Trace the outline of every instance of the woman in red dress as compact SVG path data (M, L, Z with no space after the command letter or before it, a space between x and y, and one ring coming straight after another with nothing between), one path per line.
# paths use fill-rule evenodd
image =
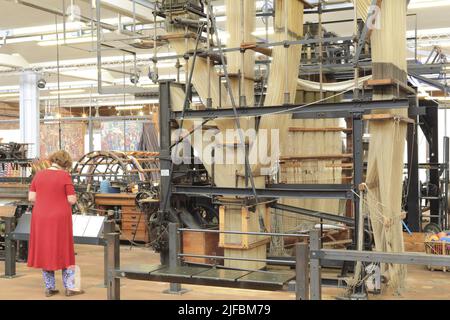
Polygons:
M50 156L49 160L52 164L50 168L37 172L32 181L29 193L29 201L34 203L32 214L29 246L28 263L29 267L42 269L46 288L45 293L48 298L60 292L55 288L55 270L62 270L66 297L81 293L83 292L74 290L73 279L73 268L75 261L72 221L72 205L76 203L76 195L69 171L73 165L70 155L65 151L58 151Z

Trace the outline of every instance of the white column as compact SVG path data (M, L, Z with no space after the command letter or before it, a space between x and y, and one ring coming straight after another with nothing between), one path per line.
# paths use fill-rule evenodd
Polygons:
M38 158L40 154L40 125L39 90L37 86L37 82L40 76L36 72L26 71L22 73L20 80L20 138L22 143L30 143L29 150L29 157L34 158Z

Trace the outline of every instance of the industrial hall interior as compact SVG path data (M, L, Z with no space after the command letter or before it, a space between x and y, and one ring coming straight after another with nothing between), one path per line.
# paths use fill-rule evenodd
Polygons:
M450 0L0 0L0 231L0 300L439 300L450 300L450 222L449 218L450 138Z

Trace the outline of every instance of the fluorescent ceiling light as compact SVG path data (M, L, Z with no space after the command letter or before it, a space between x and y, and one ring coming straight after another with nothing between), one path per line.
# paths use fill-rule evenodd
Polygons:
M125 101L117 99L112 99L110 100L100 100L97 102L93 104L88 101L82 101L78 100L77 102L64 102L62 106L60 106L64 108L87 107L97 105L100 107L112 107L132 105L138 104L141 105L154 104L158 104L160 100L156 99L150 99L134 100Z
M115 107L116 110L119 111L137 110L142 110L143 108L143 106L122 106L118 107Z
M252 35L255 36L264 36L266 35L266 31L265 28L257 28L253 33L252 31ZM274 34L274 30L272 27L268 29L267 33L268 35L272 35Z
M0 98L16 97L20 96L19 95L19 93L8 93L6 94L0 94Z
M85 43L98 41L96 37L87 36L89 37L84 37L72 38L64 40L65 39L55 40L42 41L38 42L39 47L40 46L52 46L57 45L72 44Z
M5 30L0 30L0 34L7 34L7 36L16 36L37 35L41 35L45 33L52 33L58 30L63 30L64 26L61 22L55 26L55 24L48 25L44 25L29 27L17 28ZM78 30L86 25L85 23L78 21L73 22L67 22L65 25L66 31L71 31Z
M447 41L429 41L429 43L423 42L421 41L418 46L418 48L423 48L421 49L428 48L430 49L435 46L440 47L450 47L450 40L445 40Z
M429 29L418 29L417 33L419 37L425 37L430 36L428 37L446 36L450 35L450 28L433 28ZM407 37L414 37L415 35L415 30L408 30L407 33Z
M78 94L71 94L63 95L62 99L70 100L71 99L84 99L97 98L95 99L110 97L115 98L119 96L123 98L123 94L118 94L102 95L98 93L93 94L87 93L80 93ZM59 99L58 96L54 95L49 95L47 96L40 96L39 99L42 100L54 100L54 101ZM131 98L134 96L132 95L126 95L126 96Z
M62 22L58 24L42 25L37 25L37 26L0 30L0 37L7 35L6 44L20 43L34 41L43 41L48 36L53 36L57 29L60 33L61 40L64 36L63 32L64 26ZM65 31L72 33L90 29L90 26L83 22L79 21L65 22ZM100 20L104 23L116 26L119 24L119 18L108 18ZM121 17L121 24L131 24L134 20L129 17ZM103 30L104 33L109 33L111 30ZM14 38L7 38L9 37L16 37Z
M429 8L446 6L450 6L450 1L448 0L412 0L409 5L407 9L425 9Z
M266 34L266 29L264 28L256 28L254 32L252 32L252 35L255 36L265 36ZM224 31L219 31L219 37L221 40L222 41L226 41L230 36L228 32ZM274 34L274 30L273 27L270 27L267 32L268 32L268 35L272 35Z
M442 101L450 101L450 97L434 97L430 96L425 98L427 100Z
M92 64L96 64L98 59L94 57L92 58L72 59L64 60L60 60L60 66L67 65L73 65ZM111 63L115 62L119 63L123 63L123 56L106 56L102 58L102 63ZM29 66L36 68L40 68L53 67L56 65L56 61L48 61L32 64ZM148 60L150 61L153 57L153 54L138 54L136 57L137 59ZM173 56L178 54L175 52L165 52L163 53L158 53L156 57L160 57ZM124 61L128 63L135 61L130 58ZM172 63L175 64L175 61Z
M62 94L66 94L81 93L85 91L86 90L80 89L70 89L72 90L67 90L61 91L63 90L57 91L50 91L49 93L52 95Z

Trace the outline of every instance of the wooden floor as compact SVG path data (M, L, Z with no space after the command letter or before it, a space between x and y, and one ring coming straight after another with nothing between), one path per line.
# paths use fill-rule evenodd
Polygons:
M162 294L163 290L168 289L168 284L151 282L135 281L124 279L122 283L121 291L122 299L145 300L178 299L201 300L257 300L261 299L268 300L272 299L291 300L295 298L294 293L282 292L270 292L200 286L184 286L189 292L181 296ZM371 296L370 299L423 299L436 300L441 299L450 300L450 274L437 271L431 272L421 267L410 267L408 275L408 291L401 297L394 296L388 292L380 296ZM62 295L55 296L49 299L78 299L101 300L106 299L106 289L102 286L103 280L103 251L102 247L84 246L76 246L77 255L76 259L82 273L82 286L86 293L82 296L67 298ZM11 299L46 299L43 294L43 284L40 270L27 268L25 264L17 264L19 277L12 279L0 278L0 300ZM121 262L123 266L137 264L158 264L160 256L147 249L133 247L130 251L130 246L121 246ZM333 299L337 296L342 294L343 290L330 288L323 288L324 299ZM0 274L4 274L4 263L0 262ZM61 275L57 276L57 285L61 289Z

